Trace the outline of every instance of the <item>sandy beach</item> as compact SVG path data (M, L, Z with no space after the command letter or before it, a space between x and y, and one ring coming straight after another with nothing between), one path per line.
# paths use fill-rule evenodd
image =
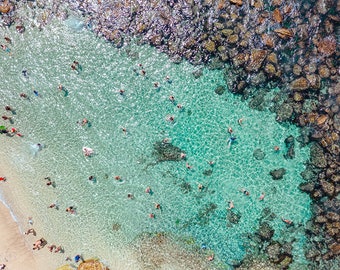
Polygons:
M8 208L4 204L0 203L0 237L1 241L0 250L0 264L2 263L6 265L6 270L16 270L23 269L23 265L25 265L25 269L38 269L37 264L37 259L28 243L26 238L20 233L18 225L13 219Z

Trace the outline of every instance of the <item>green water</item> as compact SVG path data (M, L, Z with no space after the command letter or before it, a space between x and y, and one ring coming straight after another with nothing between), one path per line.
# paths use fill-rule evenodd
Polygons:
M226 92L220 96L213 91L216 87L224 84L222 72L203 69L203 76L197 79L191 74L199 68L186 63L172 64L165 56L146 46L129 45L119 50L85 30L75 31L66 23L54 22L42 31L30 28L22 35L12 29L0 30L12 39L11 54L0 51L0 71L2 78L0 97L2 106L8 104L15 108L14 125L0 119L0 125L17 128L24 138L0 136L3 154L22 177L17 193L29 199L30 214L49 240L63 245L67 256L81 252L86 257L99 256L110 265L110 254L120 248L129 247L140 233L165 231L192 241L197 246L204 244L222 261L228 264L242 259L250 244L246 235L257 230L263 208L269 208L276 216L270 223L275 230L274 239L296 239L294 246L295 263L304 264L303 245L305 238L302 229L288 231L281 216L303 225L310 217L308 196L296 189L301 180L300 174L308 157L309 149L296 146L294 159L286 160L282 155L287 151L283 140L290 135L299 136L295 127L276 123L273 115L268 112L251 111L239 98ZM188 159L176 162L156 162L153 144L168 137L172 144L185 151ZM232 224L226 219L229 200L234 201L235 211L241 218L237 224ZM273 181L268 171L283 167L287 171L283 180ZM81 151L84 146L94 148L95 156L86 159ZM232 127L237 140L228 148L228 127ZM264 160L256 160L252 153L258 148L265 152ZM83 67L79 73L70 68L75 59ZM56 182L56 188L45 186L46 175ZM184 107L180 110L168 98L172 95ZM76 215L71 215L64 210L71 205L76 207ZM90 127L76 124L85 117L90 121ZM46 207L53 202L59 203L60 211ZM18 97L22 92L29 96L29 101ZM96 184L87 180L90 175L96 176ZM122 225L118 231L112 230L113 223ZM251 193L247 197L240 191L243 187ZM152 188L153 195L144 192L147 186ZM258 199L263 191L267 195L262 202ZM39 142L45 147L40 151L35 148ZM28 69L28 78L22 75L22 69ZM272 150L275 145L281 147L279 153ZM131 192L135 197L132 201L126 197ZM68 91L58 91L59 83ZM147 75L141 75L140 62ZM155 209L154 203L161 204L161 210ZM122 181L115 181L115 175L121 176ZM186 167L186 163L194 166L190 171ZM174 116L175 122L168 121L169 116ZM155 219L149 218L149 213L155 213ZM154 87L154 82L159 82L160 89ZM201 192L198 188L198 184L205 186ZM125 89L124 95L119 94L119 89ZM171 83L165 80L166 75L170 77ZM237 123L243 117L242 126ZM211 167L207 161L215 161ZM38 91L38 98L32 91ZM126 135L122 130L123 126L127 131Z

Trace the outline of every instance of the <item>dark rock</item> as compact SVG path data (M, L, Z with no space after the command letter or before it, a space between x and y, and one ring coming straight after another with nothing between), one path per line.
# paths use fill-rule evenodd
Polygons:
M204 176L211 176L213 172L213 170L209 169L210 170L205 170L203 173Z
M192 73L196 79L197 79L203 75L203 70L201 69L199 69L197 70Z
M181 153L186 153L180 149L181 148L175 146L170 143L166 143L161 141L162 142L156 142L154 145L155 153L157 156L159 162L166 161L178 161L182 160L181 155Z
M265 156L265 153L260 149L255 149L253 153L254 158L258 160L263 160Z
M242 216L238 213L233 212L235 211L228 211L227 215L227 219L230 223L237 224L239 221L241 217Z
M216 94L221 95L226 91L226 90L225 86L219 86L214 90Z
M311 182L306 182L308 183L302 183L299 185L299 189L304 192L309 193L313 191L315 187L315 184Z
M310 151L310 162L315 166L319 168L325 168L327 165L327 161L324 155L323 150L317 143L315 143L311 146Z
M288 149L287 151L284 155L285 158L288 159L293 159L295 157L295 153L294 146L295 146L294 137L291 135L285 139L285 144L287 149Z
M321 180L320 183L322 189L325 193L326 195L330 197L334 195L334 192L335 188L333 183L328 182L325 180Z
M314 181L316 181L318 177L318 172L319 174L320 169L318 169L311 165L307 165L304 171L303 170L300 174L304 180L309 182Z
M280 169L277 169L270 171L270 175L272 176L273 180L278 180L282 179L284 175L286 172L287 171L283 168L278 168Z
M275 263L278 263L280 260L281 254L280 249L281 251L281 244L277 242L272 242L271 244L267 246L266 251L267 254L269 258L269 260Z
M275 231L272 228L267 222L262 222L264 223L261 223L258 231L257 234L261 239L263 241L269 241L272 237L273 236Z

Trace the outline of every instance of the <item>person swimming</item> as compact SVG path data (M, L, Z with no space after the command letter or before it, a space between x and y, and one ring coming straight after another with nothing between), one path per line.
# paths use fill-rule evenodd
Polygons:
M230 148L231 144L236 141L236 137L234 136L230 136L230 138L228 140L228 148Z

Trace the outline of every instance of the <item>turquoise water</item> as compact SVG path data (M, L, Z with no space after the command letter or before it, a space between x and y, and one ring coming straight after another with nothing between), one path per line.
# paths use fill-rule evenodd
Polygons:
M226 92L219 97L213 90L224 83L221 71L203 70L203 76L197 79L191 74L199 68L185 63L174 65L166 57L148 46L129 45L119 50L80 27L81 23L73 19L65 23L55 21L42 31L30 27L22 36L12 29L0 30L12 39L11 54L0 51L0 73L3 74L0 95L1 105L11 105L15 110L14 125L0 119L0 124L16 128L23 134L22 138L1 136L1 146L8 161L21 176L15 195L25 198L34 220L49 241L63 244L66 256L81 252L86 257L99 256L110 265L112 252L130 246L141 233L165 231L186 239L194 239L194 245L204 244L215 253L218 259L228 264L242 259L249 245L246 235L257 230L263 208L269 208L277 217L270 223L275 230L275 239L297 239L294 245L295 263L304 264L302 247L305 239L301 230L288 230L280 217L291 219L297 224L304 224L310 216L308 196L298 191L297 186L302 181L300 174L308 157L309 149L296 147L296 157L292 160L284 159L285 148L284 139L290 135L299 136L296 127L275 123L275 116L267 112L252 111L236 97ZM166 138L185 152L188 158L181 161L157 162L153 145ZM234 212L241 216L238 224L232 224L226 219L229 200L234 202ZM268 171L282 167L288 170L283 180L273 181ZM82 147L91 147L96 153L89 159L83 156ZM237 140L229 147L227 141L229 137L228 127L232 127ZM256 160L252 153L259 148L265 152L264 160ZM46 187L44 179L47 175L56 182L56 188ZM74 59L81 64L81 72L70 69ZM172 94L183 107L179 109L168 99ZM64 210L71 205L76 207L76 215L71 215ZM86 116L91 125L83 126L76 124ZM58 202L59 211L47 207L53 202ZM23 92L29 96L29 101L18 97ZM240 191L243 187L251 193L247 197ZM113 223L122 225L118 231L112 229ZM152 188L153 195L144 192L147 186ZM258 199L263 191L266 195L264 202ZM22 75L22 69L28 69L28 78ZM96 177L95 183L88 180L90 174ZM58 91L58 84L63 84L65 91ZM281 147L279 153L272 150L275 145ZM154 203L161 204L161 210L155 209ZM44 147L38 151L36 143L41 143ZM147 76L140 74L142 64ZM128 193L135 195L133 200L127 198ZM159 82L160 88L154 88L154 82ZM169 116L174 116L175 122L168 121ZM118 175L122 177L120 182L113 178ZM201 192L198 188L198 184L205 186ZM119 92L120 88L126 90L122 96ZM194 167L190 170L186 168L186 163ZM166 81L165 76L170 76L171 83ZM150 213L156 214L154 219L149 218ZM242 126L237 123L243 117ZM207 161L214 161L211 167ZM36 90L40 96L33 95Z

